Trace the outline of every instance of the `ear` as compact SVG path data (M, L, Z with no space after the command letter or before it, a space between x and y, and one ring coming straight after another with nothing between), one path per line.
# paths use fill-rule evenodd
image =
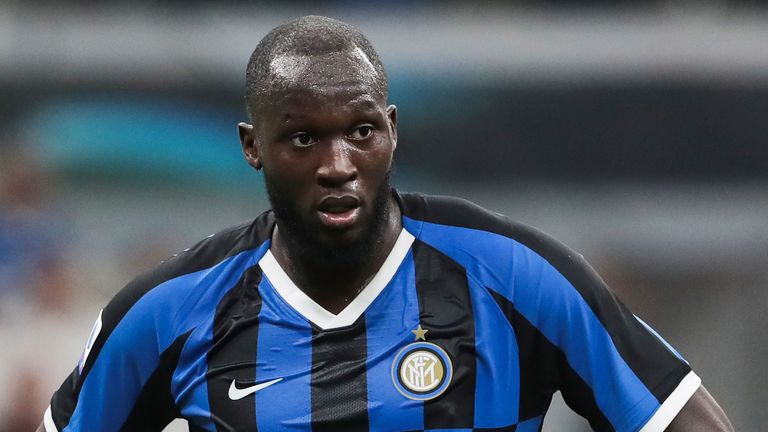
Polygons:
M397 146L397 109L395 105L389 105L387 109L388 124L390 131L391 140L393 147L393 152Z
M260 157L259 147L255 139L253 125L242 122L238 124L238 130L243 153L247 163L257 170L262 168Z

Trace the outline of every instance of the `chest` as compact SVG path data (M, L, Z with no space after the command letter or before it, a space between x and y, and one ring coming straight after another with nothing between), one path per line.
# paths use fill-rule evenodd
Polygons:
M191 372L176 374L176 399L182 415L199 428L206 430L302 430L306 431L343 430L413 430L470 429L482 426L510 426L517 421L517 390L520 380L514 335L497 310L473 297L471 282L459 267L439 266L441 272L415 273L413 261L406 261L384 290L360 312L351 325L324 330L308 319L274 290L268 278L250 282L259 286L256 292L245 287L220 307L210 329L199 329L201 335L210 332L211 338L193 335L189 343L199 343L199 348L188 347L189 356L182 359L180 370Z

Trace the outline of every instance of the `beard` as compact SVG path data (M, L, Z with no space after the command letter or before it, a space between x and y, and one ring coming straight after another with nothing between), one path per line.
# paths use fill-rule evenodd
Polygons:
M265 184L268 197L276 218L283 233L282 238L286 245L291 256L297 261L335 268L346 266L363 264L373 256L382 242L388 216L389 199L391 194L390 178L391 174L391 168L373 197L373 215L356 238L341 243L331 244L322 240L312 228L312 224L302 218L300 212L289 198L280 193L265 176Z

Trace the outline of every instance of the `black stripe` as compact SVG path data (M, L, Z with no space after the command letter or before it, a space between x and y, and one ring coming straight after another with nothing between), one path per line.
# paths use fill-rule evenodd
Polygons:
M102 328L83 367L82 374L78 374L76 368L51 399L52 413L57 428L61 430L68 425L76 406L80 391L85 380L105 343L114 329L135 303L148 292L162 283L183 275L208 268L225 259L246 250L257 247L269 238L274 221L272 212L266 212L250 223L224 230L200 242L188 250L167 260L151 271L136 278L120 291L105 308L102 315Z
M131 412L120 430L125 432L132 431L160 431L174 419L179 417L180 413L171 392L171 380L183 348L192 330L178 337L161 355L159 363L156 369L142 389Z
M73 371L64 381L58 390L52 396L50 403L52 418L57 430L62 431L68 424L77 402L77 389L78 369L76 366Z
M210 432L210 431L200 426L199 426L193 422L188 422L189 432Z
M473 432L515 432L517 429L517 424L514 424L514 425L496 428L475 428L474 427Z
M681 360L643 326L610 290L584 258L563 244L540 231L522 224L515 223L500 214L491 212L465 200L446 197L430 197L420 194L396 195L405 216L429 222L488 231L514 239L540 255L575 287L608 332L620 355L643 383L659 401L664 401L690 370L689 366Z
M232 431L239 430L256 431L256 406L253 394L238 400L229 400L228 391L234 379L238 388L243 388L255 384L256 372L258 333L258 316L262 305L262 301L258 288L262 278L261 268L257 265L248 269L234 287L225 295L217 306L214 318L212 347L207 354L208 370L206 374L209 404L211 412L211 418L218 431Z
M523 420L533 418L544 414L549 406L554 392L561 390L566 403L576 412L588 420L595 431L614 431L613 427L597 405L592 390L569 365L563 352L549 341L540 331L515 309L513 304L501 295L489 289L492 296L512 326L518 343L520 372L520 395L519 418Z
M344 328L325 331L313 329L311 394L312 432L334 431L369 431L367 387L367 340L365 319L359 319L354 325Z
M473 428L472 431L475 432L516 432L518 424L512 424L514 425L500 427L496 428ZM424 428L420 430L408 430L402 432L424 432ZM539 431L542 430L540 426Z
M399 193L395 192L394 195L400 206L403 215L413 219L438 224L469 228L497 233L502 235L509 236L510 221L503 215L489 211L469 201L459 198L443 196L430 196L418 193Z
M476 385L476 356L474 320L466 273L465 269L445 255L428 245L417 240L412 247L415 265L416 288L419 301L420 325L427 330L426 341L438 345L448 353L453 365L453 379L444 393L436 398L424 402L424 425L426 429L459 428L474 428L475 389Z

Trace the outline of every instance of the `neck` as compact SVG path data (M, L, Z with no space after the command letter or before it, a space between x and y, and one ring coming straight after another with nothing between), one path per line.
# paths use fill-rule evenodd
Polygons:
M391 251L402 228L400 210L391 195L386 208L386 214L375 240L371 242L372 246L370 253L350 255L344 259L325 260L322 253L309 253L300 245L288 237L285 229L281 229L279 220L273 233L271 250L277 261L297 286L316 302L330 312L337 314L357 296L378 271Z

